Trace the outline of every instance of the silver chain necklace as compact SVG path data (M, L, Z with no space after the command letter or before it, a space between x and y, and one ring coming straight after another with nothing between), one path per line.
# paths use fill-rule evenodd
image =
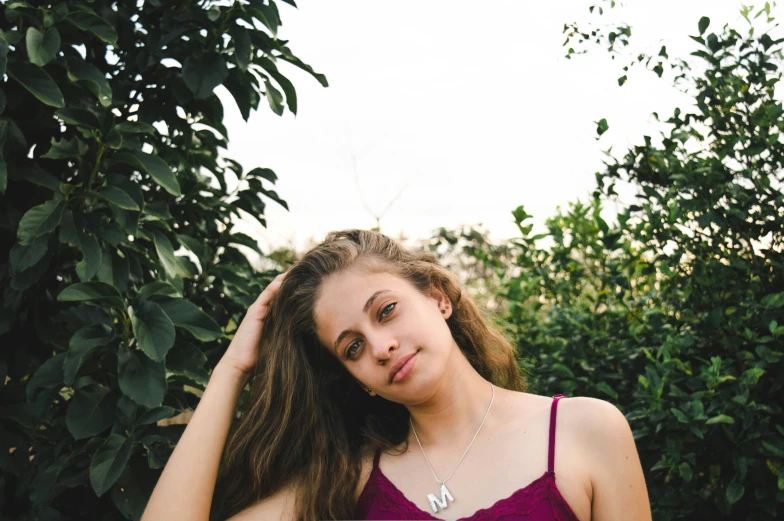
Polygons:
M491 387L492 395L490 404L486 413L474 437L463 455L458 462L450 475L443 481L439 480L429 462L410 418L410 423L418 443L429 466L436 480L441 483L440 494L440 500L435 494L428 494L427 498L434 513L438 512L437 505L442 509L447 508L447 498L452 502L456 501L450 493L445 484L452 475L469 449L482 427L493 403L494 397L494 387L491 382Z

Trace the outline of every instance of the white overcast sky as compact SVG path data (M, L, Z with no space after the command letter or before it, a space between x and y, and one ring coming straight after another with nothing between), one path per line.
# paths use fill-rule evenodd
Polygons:
M595 186L595 172L602 168L602 151L613 145L614 156L656 131L651 113L657 111L663 119L677 106L686 107L690 99L640 66L631 69L626 86L616 84L625 61L613 60L600 47L592 47L592 54L565 59L563 27L565 22L621 19L632 27L632 49L656 54L663 43L671 56L686 56L698 47L687 35L696 34L699 17L709 15L713 31L727 23L745 29L739 14L741 2L733 0L629 0L604 18L590 17L587 7L599 1L560 0L556 2L431 0L298 0L299 10L278 1L284 25L277 36L288 40L294 53L329 79L328 89L294 67L279 65L298 88L299 115L276 116L265 104L244 123L230 95L220 86L217 91L226 106L225 121L229 134L229 156L249 169L259 166L272 168L279 177L275 190L289 204L290 213L270 200L267 207L267 228L243 223L237 228L257 238L265 251L288 244L300 249L323 239L327 231L354 227L371 229L375 224L373 213L381 214L400 191L400 195L381 219L381 231L394 237L427 238L438 228L482 223L496 240L518 236L511 213L521 203L540 225L560 207L580 198L586 202ZM605 117L611 128L597 142L596 121Z

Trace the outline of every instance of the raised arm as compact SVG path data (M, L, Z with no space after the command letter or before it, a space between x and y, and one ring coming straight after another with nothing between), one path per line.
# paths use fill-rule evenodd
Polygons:
M219 364L215 369L202 397L164 469L145 509L141 521L170 521L174 519L188 519L196 521L208 521L221 456L238 399L245 382L245 376L234 368Z
M267 286L253 305L249 308L228 349L214 370L203 395L195 411L158 480L140 521L171 521L175 520L208 521L221 457L240 394L247 382L256 357L256 352L261 338L263 321L270 300L281 283L285 274L281 274Z

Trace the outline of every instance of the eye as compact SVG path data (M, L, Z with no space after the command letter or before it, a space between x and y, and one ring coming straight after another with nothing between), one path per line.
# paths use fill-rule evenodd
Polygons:
M379 317L380 319L391 314L391 311L385 315L384 312L385 311L391 307L395 306L396 304L396 302L392 302L382 310L382 312Z
M349 359L353 358L357 351L352 348L358 344L358 342L354 342L349 345L344 353L345 357ZM385 314L386 310L390 309L395 307L397 303L393 302L388 305L382 309L382 311L379 315L379 321L380 321L387 316L391 314L392 310Z

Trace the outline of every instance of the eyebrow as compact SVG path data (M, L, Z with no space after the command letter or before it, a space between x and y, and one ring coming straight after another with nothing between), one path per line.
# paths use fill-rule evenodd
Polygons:
M371 295L365 304L363 308L363 314L368 312L368 311L377 297L383 294L392 291L388 289L383 289L377 291ZM344 338L348 335L357 332L351 329L346 329L340 333L338 337L335 341L333 347L334 351L337 352L339 345Z

